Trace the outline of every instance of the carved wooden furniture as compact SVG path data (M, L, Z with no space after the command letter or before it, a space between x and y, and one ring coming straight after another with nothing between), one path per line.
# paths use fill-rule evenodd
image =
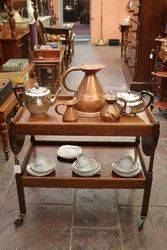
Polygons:
M156 72L153 72L152 75L157 79L155 80L154 81L153 91L157 93L156 94L160 95L159 96L159 100L155 101L153 105L153 107L158 107L156 108L167 110L167 71L163 72L164 71L160 71ZM156 80L160 83L156 85Z
M43 16L44 15L53 15L54 13L53 4L54 0L46 0L42 1L40 0L36 0L38 6L39 14L39 15Z
M5 155L5 159L8 160L9 160L9 153L8 136L8 126L6 120L8 116L12 111L17 104L17 101L13 93L12 93L0 107L0 132L2 140L3 150L3 151Z
M133 4L133 8L130 11L130 18L131 26L129 27L128 42L125 58L123 65L123 69L126 79L129 84L131 89L139 90L146 89L150 88L151 86L150 82L152 69L151 65L150 56L151 49L154 48L155 41L154 41L157 36L162 32L164 24L166 23L165 19L167 18L167 0L161 0L157 2L157 0L148 1L140 0L132 0Z
M128 40L128 36L130 24L120 23L121 39L121 57L125 58L123 59L126 60L126 52Z
M15 94L11 94L6 100L0 107L0 131L2 139L3 149L3 151L5 155L5 159L8 160L9 158L8 154L9 154L8 135L8 126L6 120L9 115L17 104L17 101L14 95ZM34 66L33 64L29 64L23 71L19 72L0 72L0 78L3 79L9 79L13 80L16 76L19 77L21 78L19 79L27 78L27 75L28 73L31 78L34 72Z
M4 26L2 30L2 36L0 37L0 41L2 48L4 58L4 62L12 58L29 58L30 51L29 42L29 30L27 29L21 29L16 30L16 35L15 37L11 37L11 32L9 27L8 26Z
M106 188L129 189L144 189L144 193L141 214L141 219L139 223L139 231L143 227L144 220L147 215L153 176L153 166L155 150L158 142L159 134L159 124L154 118L150 110L144 112L133 117L123 117L118 123L105 123L101 122L100 118L79 118L77 122L62 122L62 117L55 112L55 107L50 108L47 116L31 116L27 109L22 107L15 116L10 124L10 139L11 147L14 153L15 164L19 165L19 156L24 140L25 135L31 135L31 143L23 162L22 166L15 166L15 172L20 212L20 218L15 223L23 223L23 218L26 213L26 206L24 192L24 187L35 187L56 188L60 187L65 188ZM67 163L59 161L56 154L58 145L67 144L78 144L82 146L84 151L101 162L102 166L101 175L87 178L79 177L72 173L71 163ZM28 161L42 152L53 158L56 162L56 172L44 177L31 177L26 171L26 166ZM112 162L122 156L128 154L133 155L135 160L142 166L142 172L137 176L133 178L121 178L112 173ZM103 142L92 141L88 142L74 141L69 142L65 141L41 141L34 136L42 135L43 140L49 135L82 136L106 136L111 137L120 136L125 137L128 141L116 142L111 141ZM145 156L149 157L149 165L145 164L141 147ZM60 96L56 103L72 98ZM135 140L130 142L127 137L131 137Z
M163 35L155 39L156 44L153 50L152 51L152 71L153 69L152 76L152 91L158 98L159 99L155 101L153 107L155 106L156 107L160 109L167 109L167 58L164 53L163 50L162 45L162 41L165 39L167 42L167 38L165 38L165 34L161 34Z

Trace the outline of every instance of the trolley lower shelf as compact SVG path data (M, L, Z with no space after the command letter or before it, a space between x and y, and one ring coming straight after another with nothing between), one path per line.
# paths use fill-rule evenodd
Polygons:
M32 146L30 154L24 166L23 165L24 170L21 178L22 180L22 185L25 187L47 187L80 188L118 188L122 189L135 188L144 188L146 180L143 169L138 176L129 178L124 178L118 176L112 172L112 162L125 155L130 155L145 169L140 160L138 149L135 147L126 147L94 146L82 146L83 152L91 157L96 159L101 163L102 167L100 175L98 175L91 177L80 177L72 172L72 163L70 162L62 161L57 158L57 154L58 146L47 144L49 145L40 145ZM47 176L41 177L37 177L31 176L27 173L26 168L27 161L31 160L31 158L43 153L56 162L56 171Z

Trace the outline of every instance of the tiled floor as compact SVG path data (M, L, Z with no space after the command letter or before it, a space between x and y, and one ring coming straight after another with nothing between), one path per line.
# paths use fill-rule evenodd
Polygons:
M11 250L15 249L32 250L64 250L68 249L75 250L108 250L112 249L133 250L143 249L150 250L158 249L163 250L167 250L167 148L167 113L156 110L154 112L161 125L161 133L155 159L154 179L150 203L149 213L142 231L138 233L137 226L137 222L140 216L140 210L142 195L143 191L135 190L84 190L62 189L40 189L26 188L26 198L28 205L28 212L23 226L16 228L13 223L14 219L18 216L18 207L15 183L13 180L13 172L12 167L13 161L11 156L10 160L7 164L3 159L2 148L0 158L0 250ZM79 65L86 62L91 63L102 63L108 65L105 69L99 73L99 78L105 89L122 90L126 89L125 80L122 73L119 47L98 47L87 44L77 44L76 47L72 65ZM82 74L77 72L69 77L72 86L76 88L80 81ZM28 141L26 141L23 151L23 156L26 149Z

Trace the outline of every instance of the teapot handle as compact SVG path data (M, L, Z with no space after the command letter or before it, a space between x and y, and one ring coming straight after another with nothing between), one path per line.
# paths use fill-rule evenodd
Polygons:
M62 106L66 106L66 104L62 102L58 104L55 106L55 111L60 115L65 115L59 111L58 108L58 107L62 105Z
M137 113L140 113L146 110L154 101L154 94L148 91L144 90L142 90L140 94L140 98L143 99L143 96L144 98L146 94L149 98L149 101L148 102L144 108Z
M63 73L62 78L62 83L66 90L70 91L71 92L78 92L75 90L73 90L68 87L66 83L66 78L68 74L74 71L79 71L82 69L79 67L73 67L67 70L67 71Z
M13 91L18 102L20 106L24 106L24 103L21 99L21 98L18 93L20 90L23 94L25 90L25 87L21 86L13 86Z
M118 102L119 101L123 102L123 106L121 105L120 114L121 116L124 111L125 109L126 111L126 105L127 105L126 101L122 98L118 98ZM119 107L120 107L120 106L119 105Z

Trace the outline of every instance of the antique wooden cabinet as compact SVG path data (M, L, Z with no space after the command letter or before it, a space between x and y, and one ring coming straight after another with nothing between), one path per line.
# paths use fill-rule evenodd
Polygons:
M130 17L130 23L127 42L126 42L125 46L127 46L126 50L126 54L124 56L123 70L127 81L129 84L131 89L139 90L143 89L147 89L150 87L151 69L152 71L151 64L150 55L151 51L155 44L155 39L164 28L165 23L167 23L167 6L167 0L146 0L148 1L142 0L132 0L129 7Z
M30 44L29 30L16 30L16 37L11 38L11 31L9 27L4 27L3 30L2 34L0 38L0 41L2 48L4 60L4 62L12 58L29 58Z
M13 0L15 1L7 0L3 0L3 2L7 5L8 9L9 19L9 24L5 23L2 27L2 31L0 35L0 41L3 53L3 62L5 62L11 58L29 58L30 44L29 30L28 28L22 29L16 29L15 21L13 17L13 13L14 8L19 9L21 9L26 6L26 0ZM3 6L1 6L1 7L3 11Z

